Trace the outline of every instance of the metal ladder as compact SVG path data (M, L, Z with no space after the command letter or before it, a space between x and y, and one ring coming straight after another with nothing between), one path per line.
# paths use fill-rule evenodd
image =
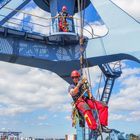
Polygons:
M111 94L112 89L115 81L115 78L112 78L108 77L110 78L107 77L105 84L105 85L102 96L101 97L101 101L107 104L108 104Z
M111 68L112 67L108 64L103 64L99 66L102 71L104 74L106 78L105 83L105 84L102 95L100 101L104 102L104 103L108 104L111 94L114 84L116 79L121 76L122 71L121 70L121 66L116 65L118 66L117 67Z

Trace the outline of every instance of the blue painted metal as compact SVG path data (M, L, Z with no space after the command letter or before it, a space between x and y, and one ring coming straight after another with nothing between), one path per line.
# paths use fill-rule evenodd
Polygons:
M3 61L15 63L23 65L25 65L49 70L56 73L61 77L68 82L71 82L70 75L71 71L75 69L80 69L80 64L79 59L80 55L79 48L79 44L75 45L71 45L66 47L59 45L48 45L46 40L48 39L44 36L28 33L23 32L5 28L1 27L3 28L0 28L0 60ZM140 62L139 60L134 57L130 55L122 54L117 54L115 55L111 55L99 57L92 57L87 59L88 65L90 67L116 61L119 60L128 59ZM13 51L14 47L14 42L18 44L16 50L17 48L17 50ZM16 52L17 51L17 55L13 54L13 52Z
M49 39L48 41L47 37L33 34L23 32L5 28L0 28L0 60L8 62L21 64L40 68L49 70L63 75L65 72L65 78L70 76L67 72L67 69L70 69L69 73L73 69L72 65L71 60L77 60L77 61L74 65L78 68L81 66L77 63L80 56L79 49L79 41L75 48L75 44L73 45L68 45L64 47L60 44L49 44ZM71 68L66 66L66 67L63 65L67 65L69 61ZM61 69L63 66L63 70Z
M16 54L20 56L24 56L33 57L40 59L46 60L57 61L66 60L64 61L78 60L80 55L79 50L79 42L77 41L74 44L75 38L76 40L75 36L72 34L68 35L68 36L64 34L60 34L60 45L59 43L59 39L56 43L55 41L56 37L59 37L56 35L49 36L47 37L38 35L14 30L5 28L1 28L0 33L1 31L1 40L0 38L1 44L1 53L10 54ZM64 43L62 46L62 42L61 38L66 39L63 43ZM14 46L14 45L13 43L19 44L15 47ZM19 51L16 50L16 51L13 49L18 49ZM10 37L12 36L16 38L14 38ZM6 36L7 38L3 37ZM79 40L78 38L76 39L78 40Z
M5 5L11 1L12 0L1 0L0 3L0 9L4 7Z
M85 128L84 127L80 127L79 123L77 123L76 128L76 132L77 136L76 140L86 140L85 137Z
M58 3L61 5L57 7L59 12L60 10L62 6L62 5L66 5L68 8L68 10L70 10L69 12L72 16L74 11L74 13L78 12L78 5L77 0L75 1L75 0L71 0L71 2L68 0L34 0L35 3L42 9L48 12L52 11L50 9L51 6L51 2L55 3L59 2ZM85 7L89 6L90 2L90 0L86 0L86 4ZM75 6L74 9L72 9L74 8L70 9L71 7L72 6L72 7ZM74 1L76 2L72 5L70 5L74 2ZM55 8L56 10L56 7Z
M102 71L106 77L105 85L103 91L102 95L100 100L105 103L108 104L112 91L114 84L114 83L116 79L116 78L120 77L122 72L121 70L121 65L119 65L120 68L114 69L116 68L112 69L109 64L103 64L99 66Z
M18 12L16 11L12 11L5 8L5 5L4 7L0 9L0 14L5 16L6 17L0 16L0 25L2 25L13 16ZM31 1L29 0L23 0L25 1L21 0L16 1L18 0L11 0L9 3L8 2L6 6L11 8L15 10L20 10L21 9Z
M124 137L124 133L114 129L113 128L112 133L109 134L109 140L130 140L131 139L129 135L125 135Z
M115 78L110 78L108 76L105 82L105 87L104 87L101 99L101 101L107 104L108 104L111 94L113 87L114 86Z

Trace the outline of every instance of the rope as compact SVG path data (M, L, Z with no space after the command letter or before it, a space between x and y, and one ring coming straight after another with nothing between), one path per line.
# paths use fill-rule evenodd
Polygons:
M80 13L80 25L81 27L80 34L81 32L80 37L80 46L81 50L80 48L80 53L81 57L80 55L80 61L81 75L83 78L83 68L86 67L87 67L88 72L86 74L86 70L85 69L85 73L89 80L91 93L92 93L91 80L90 74L89 70L88 63L86 56L86 51L84 50L82 50L82 48L84 44L83 39L84 39L83 34L83 25L84 23L82 19L84 19L84 13L82 18L82 8L83 8L85 7L82 7L83 5L83 0L81 0L81 6L80 8L80 0L78 0L78 10ZM97 116L99 125L99 129L101 133L101 139L103 139L102 136L102 130L100 122L99 117L98 111L96 105L94 104L95 109ZM85 53L85 61L84 59L84 51ZM85 62L86 59L86 66L85 64L84 60ZM83 94L82 95L83 97Z
M32 16L43 19L47 20L51 20L52 19L57 17L46 18L42 17L29 13L22 10L17 10L7 7L3 7L6 9L18 12Z
M102 131L101 125L99 117L99 114L96 106L94 102L95 111L97 115L99 126L99 130L101 134L101 140L103 140ZM88 64L87 57L85 58L86 62L86 66L88 71L88 76L90 80L90 87L91 85L91 78L89 70L89 65ZM91 91L92 94L92 86L90 91ZM85 52L85 54L86 54L86 53Z
M98 88L97 94L96 95L96 99L98 99L98 96L100 100L100 88L103 75L103 73L101 71L100 78Z

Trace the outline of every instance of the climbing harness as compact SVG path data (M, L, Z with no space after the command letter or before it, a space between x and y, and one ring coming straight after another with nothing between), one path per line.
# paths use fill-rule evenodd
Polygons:
M69 23L68 25L66 18L68 17L64 15L60 15L58 16L59 20L59 30L65 32L69 32Z

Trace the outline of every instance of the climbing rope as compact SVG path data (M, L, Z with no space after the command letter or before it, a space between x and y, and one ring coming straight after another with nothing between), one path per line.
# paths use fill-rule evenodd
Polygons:
M85 60L86 64L85 69L86 67L88 72L87 73L85 72L87 77L88 77L90 84L89 82L91 94L92 92L91 79L91 77L89 69L89 65L87 60L86 51L85 52L85 58L86 62ZM101 140L103 140L102 131L101 123L100 122L99 115L95 102L94 105L95 111L97 115L97 119L99 128L98 128L101 134ZM101 83L101 79L102 79L100 76L100 85ZM98 95L99 93L99 88L98 90ZM93 95L93 94L92 93L92 95Z
M103 74L102 72L101 72L99 80L98 90L96 95L96 99L100 99L100 89L102 80Z
M84 72L86 76L87 78L88 76L89 83L89 87L92 94L91 78L88 64L86 53L86 51L84 47L85 44L84 43L85 39L84 41L83 30L84 22L83 18L84 20L84 13L85 15L84 11L82 15L82 9L84 9L85 4L84 2L86 1L82 0L81 1L81 8L80 5L80 0L78 0L78 10L80 14L80 28L81 26L80 31L80 43L79 41L80 45L80 63L81 75L83 79L83 77ZM99 117L98 111L96 106L94 103L95 110L97 115L99 127L99 130L101 134L101 139L103 139L102 134L102 130L100 122ZM86 69L85 70L85 73L84 71L83 69L85 69L83 68L87 68L87 72L86 73ZM84 94L80 95L83 96L83 95Z

